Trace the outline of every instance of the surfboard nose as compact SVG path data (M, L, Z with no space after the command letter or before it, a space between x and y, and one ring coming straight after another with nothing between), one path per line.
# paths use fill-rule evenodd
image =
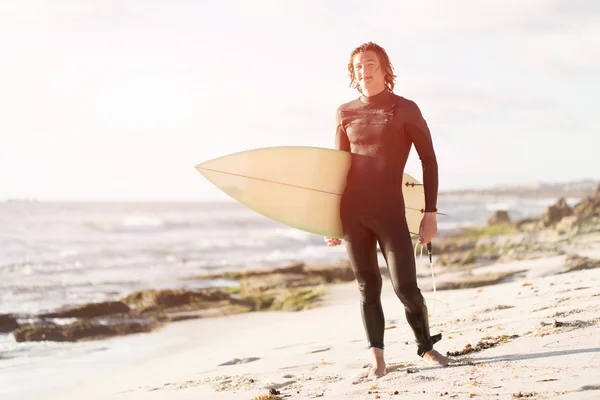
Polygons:
M204 164L205 163L201 163L194 166L195 169L200 172L201 170L205 169Z
M199 172L210 170L216 170L229 169L235 166L231 156L224 156L218 158L207 160L195 165L195 169Z

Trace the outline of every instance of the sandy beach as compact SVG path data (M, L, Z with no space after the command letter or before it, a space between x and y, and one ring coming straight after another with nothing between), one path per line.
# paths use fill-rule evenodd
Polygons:
M418 358L412 333L406 321L401 304L392 291L390 281L385 279L382 297L386 320L386 347L387 375L374 381L366 378L370 360L360 318L356 281L326 286L326 295L318 308L295 312L268 311L176 322L165 326L162 333L182 337L183 341L139 362L134 366L100 375L66 392L54 394L48 399L307 399L318 398L341 399L434 398L534 398L591 399L600 397L600 271L593 265L569 271L569 256L597 263L600 258L600 232L579 235L568 243L568 251L562 254L495 263L474 268L470 273L474 276L481 274L517 272L498 284L462 289L433 291L429 267L423 256L419 265L419 282L429 307L432 334L442 331L443 339L435 347L441 354L450 354L453 363L445 368ZM436 277L437 287L443 287L446 274L440 272Z

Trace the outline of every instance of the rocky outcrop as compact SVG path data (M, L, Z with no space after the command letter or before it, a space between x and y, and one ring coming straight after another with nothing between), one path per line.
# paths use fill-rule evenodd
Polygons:
M16 319L10 314L0 314L0 333L4 333L13 331L19 327L19 325Z
M324 292L321 288L313 288L313 286L349 278L348 270L349 266L332 266L330 270L324 266L311 268L299 274L300 266L296 265L293 269L284 269L284 273L250 271L240 275L240 290L216 288L193 290L176 289L158 290L145 290L132 293L120 301L86 304L78 307L61 310L36 316L32 325L18 327L11 323L15 322L7 316L1 319L11 330L17 328L14 332L15 339L19 342L28 341L68 341L91 340L134 333L151 331L163 323L194 318L213 317L251 311L277 310L296 311L313 307L318 304ZM49 321L50 318L78 318L78 321L67 325L62 325Z
M560 198L557 203L549 207L546 211L542 216L540 220L540 224L544 227L548 227L557 223L564 217L569 216L573 214L573 210L566 202L565 198Z
M355 277L348 260L329 264L307 266L303 263L296 263L280 268L206 275L187 278L201 280L224 279L236 281L239 286L231 288L146 290L135 292L117 301L87 304L31 317L35 322L21 327L12 315L0 315L0 332L14 331L16 341L36 341L43 340L66 341L90 340L119 335L150 331L163 323L194 318L214 317L252 311L265 311L276 310L297 311L318 306L324 294L323 285L340 282L354 281ZM455 235L442 237L433 241L433 252L436 266L442 266L453 280L441 279L438 290L490 285L512 278L513 273L474 275L469 272L476 266L498 260L502 261L539 257L571 251L569 240L589 228L595 232L600 224L600 214L590 219L586 216L596 211L596 198L588 199L571 210L563 199L550 207L544 217L536 222L534 230L519 230L518 222L508 223L511 217L500 212L495 213L486 226L466 228ZM567 260L567 272L599 267L600 261L571 255ZM77 322L67 325L52 323L49 318L77 318ZM380 270L384 276L388 272L384 265ZM584 221L577 221L577 215L585 216ZM600 198L600 189L596 197Z
M523 218L518 220L513 223L513 226L518 229L522 229L526 227L532 226L532 227L536 225L539 221L539 219L537 218Z
M306 267L304 272L309 279L317 277L322 278L324 283L335 283L353 281L355 276L350 263L346 261L335 264L318 265L307 268Z
M522 231L529 231L541 228L558 227L562 230L569 227L574 227L582 222L584 223L596 217L600 217L600 184L594 195L584 199L574 206L570 207L564 198L559 198L557 202L546 209L540 218L523 218L512 223L514 227ZM560 225L561 221L566 221L566 224ZM493 215L490 219L496 218Z
M577 204L573 209L573 213L578 220L581 220L593 217L594 216L600 215L600 199L588 198Z
M349 262L339 262L341 263L318 265L307 267L297 264L290 268L272 270L269 274L263 273L257 273L250 271L244 274L238 279L240 286L239 294L232 301L240 305L248 307L252 310L257 311L273 310L296 311L313 307L319 302L323 294L321 286L327 284L352 281L355 277Z
M437 260L436 264L442 266L462 266L466 265L475 264L477 260L477 258L473 252L461 252L457 253L452 253L440 255Z
M568 269L564 272L569 272L583 270L591 269L600 268L600 259L595 259L588 257L581 256L574 254L568 254L565 260L565 263Z
M230 298L229 293L223 289L204 289L193 291L181 289L170 289L168 290L147 290L135 292L123 299L122 302L130 305L138 313L145 313L155 311L164 311L169 309L187 306L195 306L198 308L210 306L216 302L227 300Z
M253 311L266 311L270 310L291 311L298 311L315 307L321 299L324 294L324 290L304 287L298 287L275 290L269 290L257 293L249 293L240 295L238 302L242 305L249 307Z
M507 211L503 210L496 210L492 215L487 221L487 225L507 224L511 223L511 220Z
M195 280L204 280L225 279L238 280L249 277L256 276L266 276L274 273L285 274L300 274L304 273L305 263L293 263L293 264L279 268L255 270L241 271L240 272L230 271L214 274L209 274L189 277L186 279Z
M577 220L582 220L590 218L596 216L600 216L600 184L594 196L585 199L576 205L573 209L573 213L576 217Z
M303 263L296 263L279 268L260 270L254 270L239 272L225 272L216 274L212 274L193 276L186 278L192 280L202 280L225 279L236 280L241 282L245 280L252 281L248 278L255 278L270 277L276 275L283 279L283 276L289 276L289 283L293 282L302 277L306 279L322 278L323 282L329 283L350 281L354 279L354 275L348 261L331 264L316 265L308 267Z
M477 240L473 238L466 238L455 240L452 238L433 243L433 249L434 253L439 254L446 254L455 252L459 252L471 250L475 248L477 243Z
M564 198L560 198L557 203L549 207L541 217L538 223L540 227L544 228L556 226L559 223L566 218L572 217L573 220L568 223L572 225L575 223L583 222L591 219L600 216L600 184L595 194L595 195L584 199L573 207L569 206Z
M91 318L108 315L117 314L128 313L130 310L128 306L122 302L118 301L119 302L107 302L86 304L76 308L72 308L44 314L40 315L41 318Z
M246 293L263 292L268 290L281 289L304 286L322 283L324 282L320 280L307 281L307 277L303 274L282 274L274 273L274 274L263 276L252 276L244 278L240 280L240 293Z
M84 339L95 339L111 337L151 331L158 325L150 322L125 321L120 323L110 324L106 324L97 322L79 321L72 324L66 325L46 324L21 327L14 331L13 335L17 342L46 341L78 341Z

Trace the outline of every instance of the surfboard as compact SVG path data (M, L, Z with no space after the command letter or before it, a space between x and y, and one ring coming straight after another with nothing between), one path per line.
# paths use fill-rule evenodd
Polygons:
M344 151L317 147L301 146L282 146L253 149L232 154L206 161L195 166L196 170L218 188L235 200L267 218L300 230L324 236L343 238L343 232L340 217L340 202L346 183L346 178L351 162L351 154ZM418 234L420 224L424 211L424 187L413 177L404 173L402 185L408 225L412 234Z

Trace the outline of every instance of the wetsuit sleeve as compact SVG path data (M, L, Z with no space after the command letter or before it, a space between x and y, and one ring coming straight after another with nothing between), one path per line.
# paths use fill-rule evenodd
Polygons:
M339 107L336 112L336 128L335 145L335 149L350 152L350 145L348 137L342 123L341 113L341 109Z
M413 102L411 102L407 120L404 126L405 131L409 136L415 146L417 152L421 161L423 172L423 181L425 197L425 212L433 212L438 211L436 207L438 194L438 166L436 157L430 132L426 122L422 115L418 106Z

